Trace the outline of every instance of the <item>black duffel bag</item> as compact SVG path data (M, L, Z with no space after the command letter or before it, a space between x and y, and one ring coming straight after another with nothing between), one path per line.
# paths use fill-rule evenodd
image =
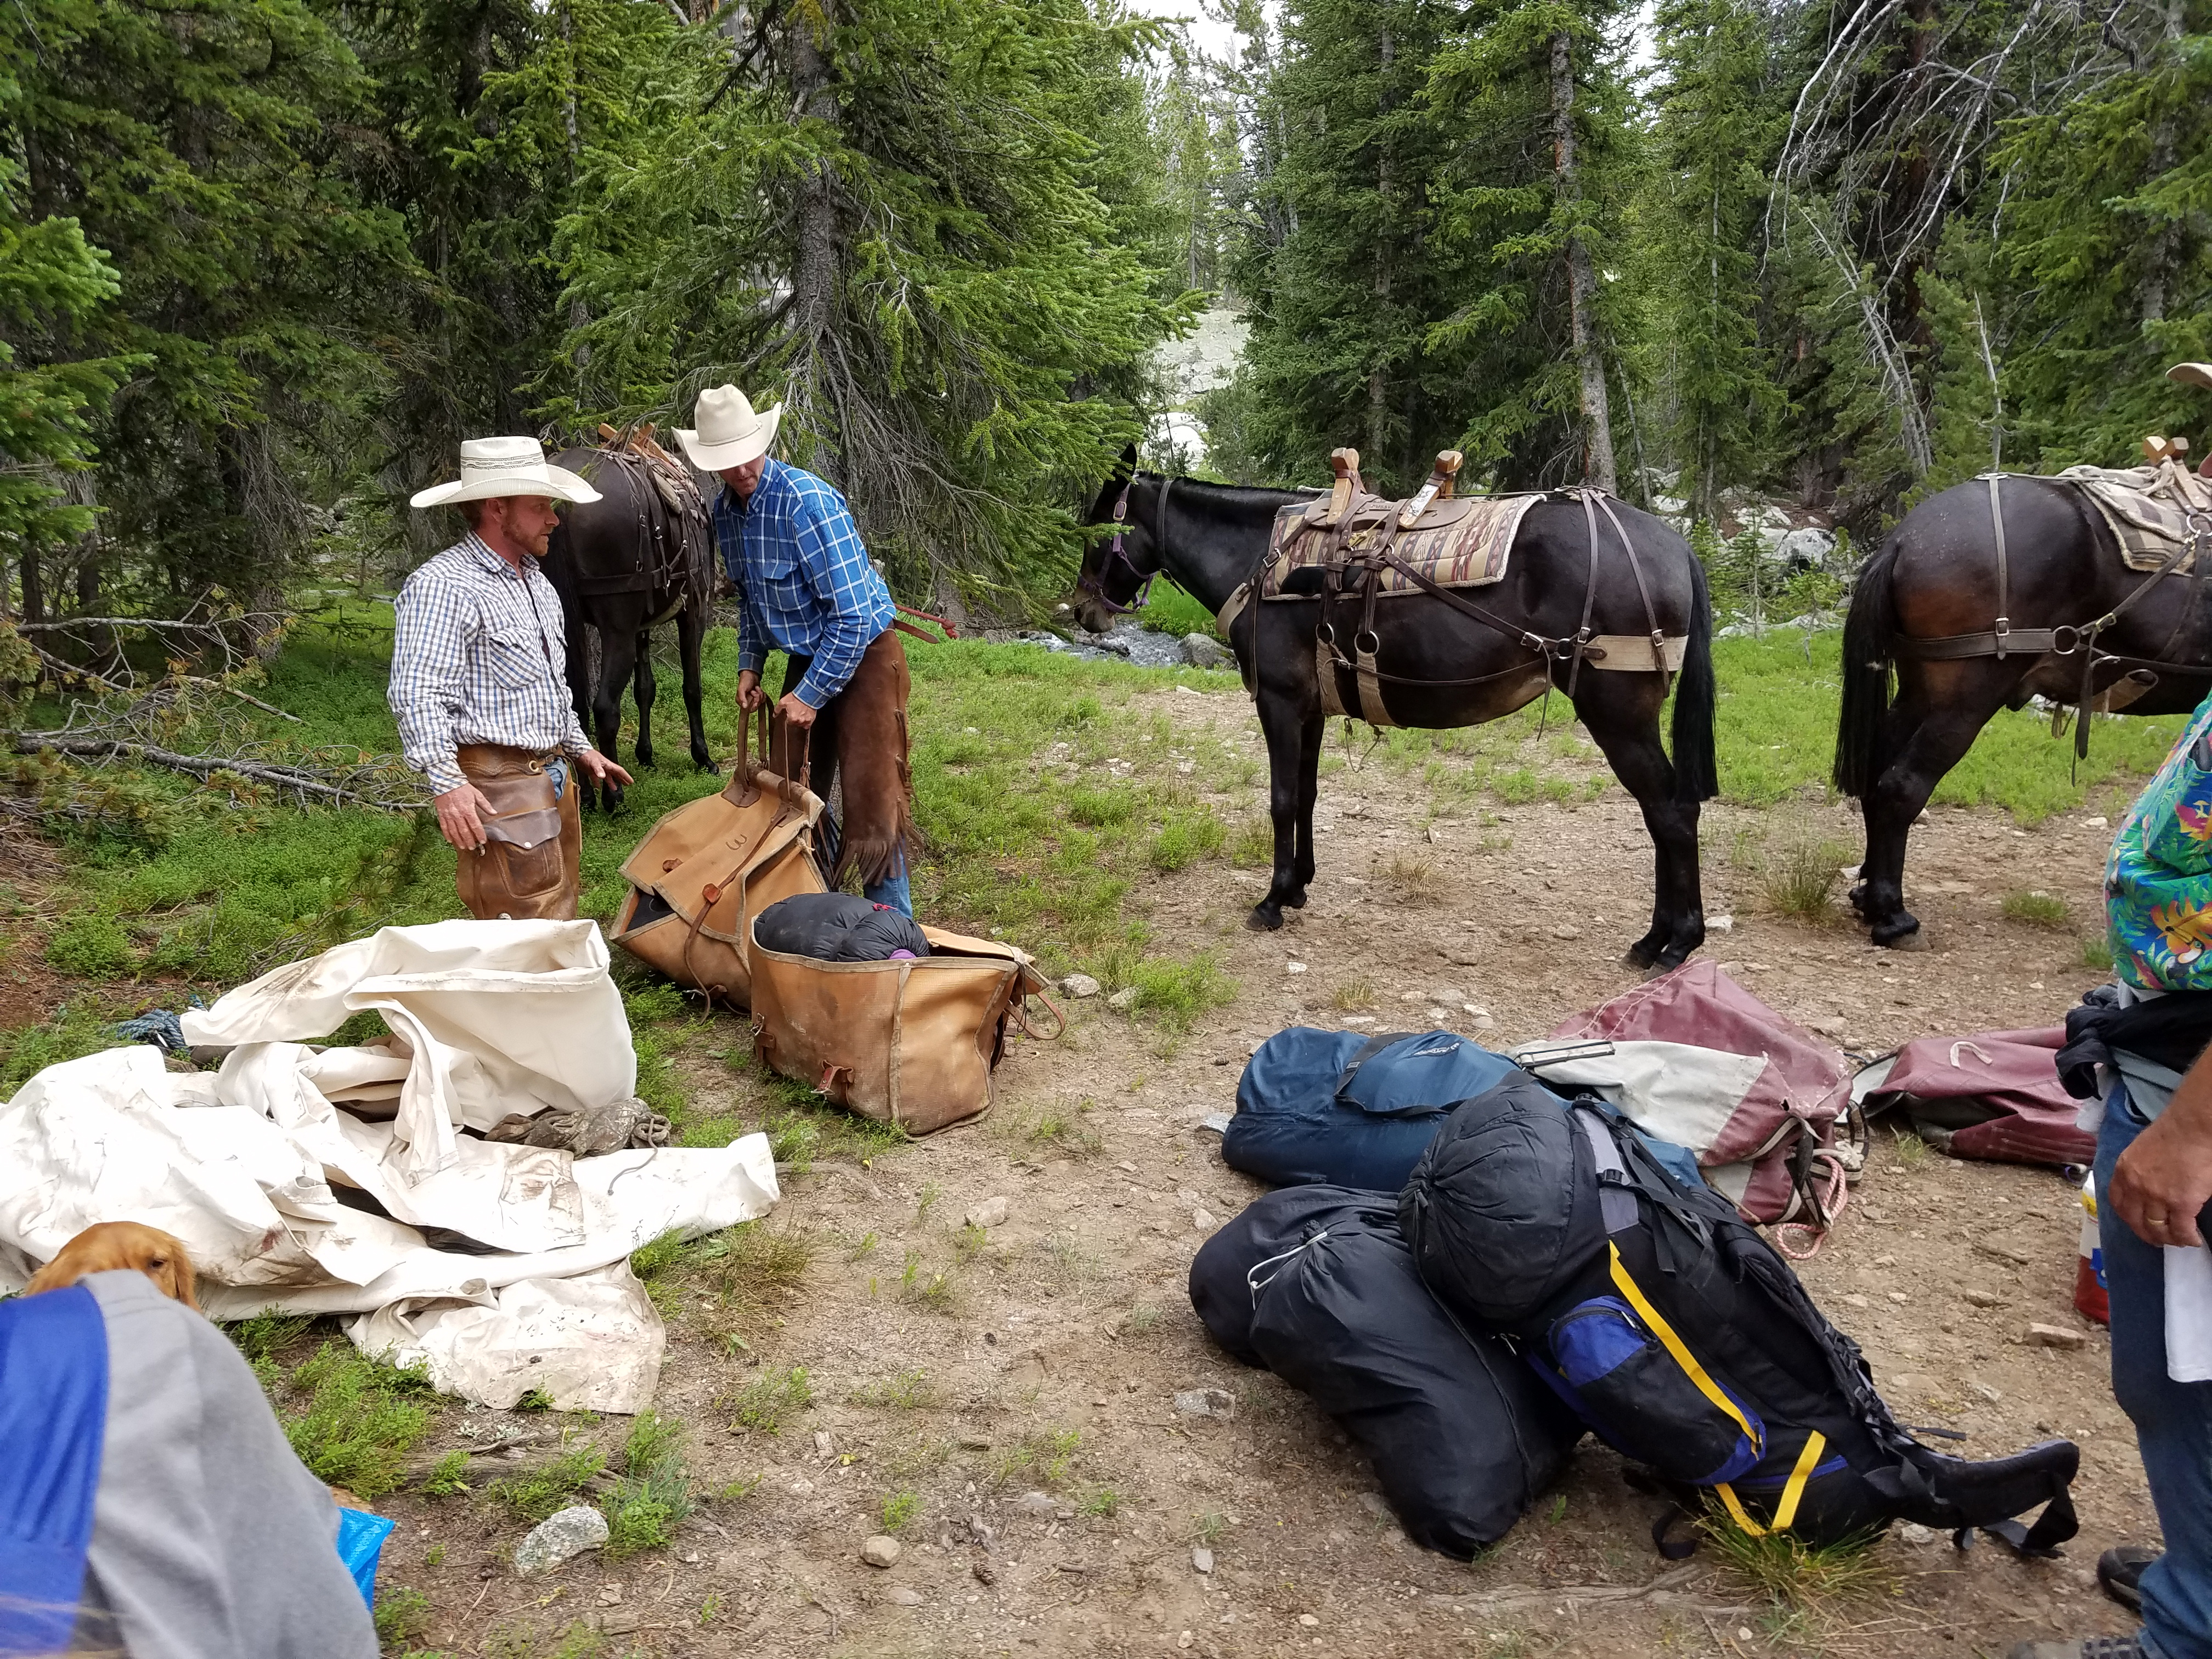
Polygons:
M1270 1368L1342 1426L1369 1455L1384 1495L1409 1537L1422 1546L1464 1561L1504 1535L1558 1474L1583 1430L1571 1413L1498 1340L1462 1328L1423 1286L1395 1224L1391 1194L1309 1184L1262 1197L1203 1244L1189 1273L1193 1305L1218 1343L1238 1359Z

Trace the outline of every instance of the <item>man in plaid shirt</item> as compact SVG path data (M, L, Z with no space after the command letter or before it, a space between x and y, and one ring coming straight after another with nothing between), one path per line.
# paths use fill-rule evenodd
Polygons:
M565 631L558 595L538 568L556 522L556 499L587 502L599 498L586 480L546 463L537 439L502 438L464 442L461 480L416 493L414 506L458 505L470 533L412 573L398 596L390 692L406 763L429 779L441 830L459 855L456 882L463 902L478 919L574 918L580 893L580 813L568 769L572 761L596 781L630 782L629 775L586 741L565 678Z
M821 477L767 456L781 410L757 413L739 389L727 385L700 394L696 429L677 434L696 465L723 481L711 516L724 564L740 599L739 705L747 714L767 705L760 681L769 652L781 648L789 659L775 713L782 729L781 768L791 775L811 764L811 787L826 798L836 778L843 779L842 822L829 836L838 880L856 871L869 899L912 915L904 848L911 805L907 743L908 667L892 627L896 611L882 578L870 562L843 497Z

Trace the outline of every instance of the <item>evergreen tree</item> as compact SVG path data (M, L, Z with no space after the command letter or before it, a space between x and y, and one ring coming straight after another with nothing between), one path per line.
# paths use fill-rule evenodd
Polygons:
M397 216L362 206L354 181L363 77L346 46L299 0L204 0L185 10L135 0L45 0L31 40L10 44L20 94L9 111L31 220L73 219L113 260L120 292L83 322L93 353L144 360L93 431L100 453L99 501L112 512L109 571L79 568L80 600L94 600L103 573L149 580L153 599L190 602L213 587L263 601L277 599L304 538L303 488L314 475L346 464L355 422L382 389L384 322L411 270ZM0 11L0 29L30 31L30 13ZM117 566L122 550L143 552L147 563Z
M1327 453L1340 445L1358 447L1370 488L1409 490L1430 472L1434 452L1458 432L1469 393L1457 369L1468 354L1433 345L1430 330L1452 311L1462 290L1463 260L1437 235L1437 186L1449 145L1443 121L1425 95L1429 64L1454 9L1428 0L1306 0L1284 12L1284 53L1267 100L1283 117L1283 145L1272 174L1255 185L1266 233L1247 236L1234 270L1252 328L1235 400L1242 414L1241 442L1259 472L1275 480L1308 483L1324 477Z
M1439 240L1469 252L1480 268L1463 303L1429 332L1431 349L1480 354L1470 368L1474 395L1463 442L1471 459L1492 463L1502 481L1518 483L1586 481L1608 491L1617 487L1613 388L1633 394L1620 376L1639 326L1638 299L1618 282L1627 264L1626 211L1642 163L1620 62L1626 34L1624 9L1611 0L1483 0L1437 56L1431 76L1431 98L1461 136L1451 157L1450 192L1438 224ZM1624 408L1631 443L1636 441L1631 403Z
M25 168L14 159L0 155L0 449L8 464L0 472L0 544L16 548L24 615L36 621L46 611L43 558L50 550L75 548L93 529L94 513L78 496L94 454L92 425L132 364L129 358L88 355L85 343L119 292L119 281L105 252L88 242L75 217L36 216L29 202ZM14 127L21 100L23 75L36 64L39 23L56 24L51 5L33 13L27 2L14 16L0 21L0 120ZM5 571L0 571L0 614L7 610Z
M1771 417L1784 399L1774 374L1774 351L1761 336L1760 245L1767 173L1778 134L1765 84L1767 46L1765 19L1747 0L1668 0L1656 13L1656 46L1661 74L1655 100L1653 191L1646 211L1647 278L1659 308L1672 410L1667 437L1682 476L1679 490L1700 520L1716 518L1722 490L1755 483L1771 465Z
M872 544L908 592L996 588L1065 576L1078 545L1067 503L1139 429L1129 404L1098 390L1188 319L1198 296L1158 297L1151 271L1085 180L1099 162L1097 140L1079 125L1098 107L1094 79L1158 38L1157 26L1093 21L1074 0L833 0L774 15L757 81L735 81L699 53L722 39L695 29L670 63L666 94L629 149L594 155L561 235L572 294L590 309L571 344L589 349L607 413L687 417L698 387L727 379L782 399L785 451L846 490Z

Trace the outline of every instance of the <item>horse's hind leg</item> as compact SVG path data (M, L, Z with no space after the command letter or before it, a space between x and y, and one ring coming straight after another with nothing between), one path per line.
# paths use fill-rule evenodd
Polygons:
M1626 789L1637 799L1654 846L1654 891L1650 929L1626 950L1628 965L1663 971L1677 966L1705 941L1698 842L1698 804L1674 799L1674 772L1660 739L1656 679L1650 686L1626 684L1630 677L1599 673L1600 688L1586 690L1577 701L1577 712ZM1624 682L1620 694L1607 681Z
M599 677L593 697L592 715L599 750L611 758L616 756L621 714L620 698L631 678L637 652L637 635L624 629L608 628L600 629L602 649ZM602 809L611 813L621 805L623 790L611 780L602 786Z
M683 679L683 695L689 727L691 757L697 767L708 771L717 770L708 741L703 718L703 678L701 652L707 625L708 604L703 591L693 591L677 620Z
M1939 781L1965 757L1978 733L2014 691L2033 660L2016 656L2002 662L1991 658L1951 663L1911 665L1900 669L1899 698L1889 711L1882 731L1881 769L1861 803L1868 837L1859 883L1850 897L1877 945L1899 949L1923 949L1919 922L1902 904L1902 878L1910 831Z
M1270 813L1274 834L1273 871L1269 892L1248 917L1247 927L1268 932L1281 927L1283 907L1302 908L1315 867L1312 844L1312 811L1317 788L1317 769L1323 722L1318 714L1304 720L1286 702L1262 689L1260 715L1270 762Z
M657 694L657 684L652 663L650 629L641 629L636 635L633 690L638 717L635 752L641 765L652 766L654 763L651 715Z

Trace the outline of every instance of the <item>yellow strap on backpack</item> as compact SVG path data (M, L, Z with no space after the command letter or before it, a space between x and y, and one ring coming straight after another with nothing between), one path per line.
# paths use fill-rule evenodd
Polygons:
M1617 1246L1609 1243L1610 1275L1615 1285L1698 1390L1740 1426L1747 1439L1764 1454L1764 1438L1753 1430L1745 1413L1712 1379L1672 1327L1643 1294L1623 1263ZM1787 1529L1793 1522L1805 1487L1826 1443L1817 1431L1810 1436L1784 1487L1771 1528L1763 1528L1748 1515L1729 1485L1723 1482L1716 1488L1732 1518L1747 1534L1756 1537Z
M1826 1447L1825 1437L1816 1431L1811 1433L1785 1485L1771 1527L1762 1527L1747 1513L1729 1485L1723 1483L1716 1488L1733 1521L1751 1537L1764 1537L1771 1532L1786 1531L1794 1522L1805 1487Z
M1763 1453L1763 1437L1754 1431L1744 1413L1711 1378L1667 1321L1648 1300L1628 1273L1616 1245L1608 1243L1611 1279L1697 1388L1717 1407L1738 1424L1747 1438Z

